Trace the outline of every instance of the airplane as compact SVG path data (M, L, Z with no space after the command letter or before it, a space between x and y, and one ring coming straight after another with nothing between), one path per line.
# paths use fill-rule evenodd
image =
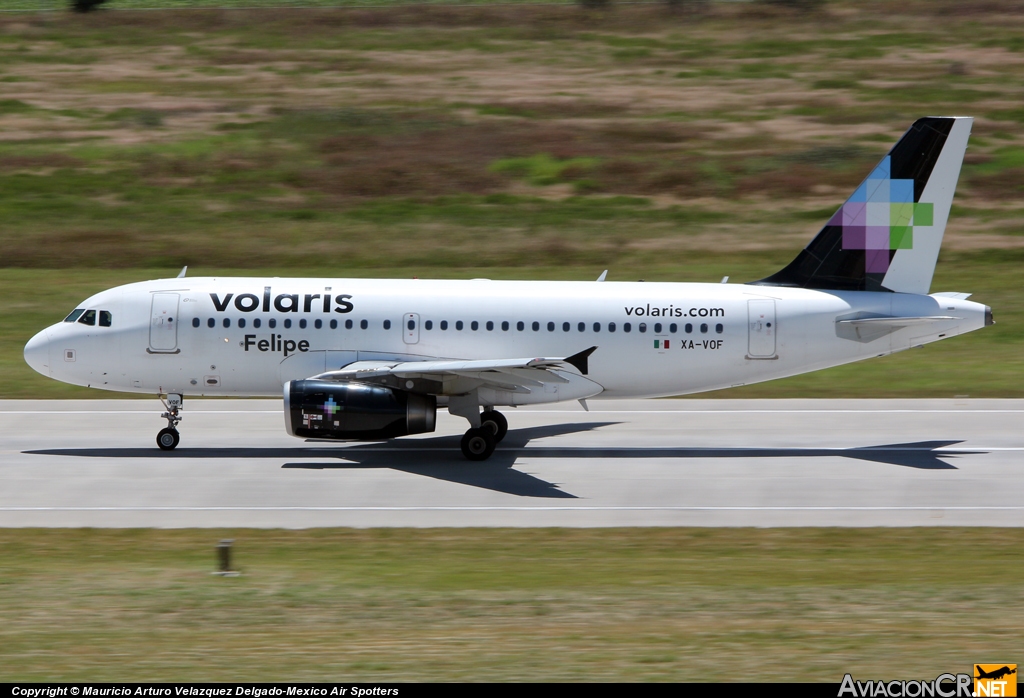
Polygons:
M998 669L988 672L981 669L980 665L975 665L977 674L974 678L979 679L989 679L998 680L1003 678L1003 677L1017 673L1015 668L1011 669L1009 666L1005 665Z
M973 121L971 117L928 117L917 120L793 261L775 274L750 283L699 283L609 282L603 273L596 282L390 279L184 277L139 282L106 290L83 301L65 319L39 332L24 346L25 361L39 373L67 383L107 390L154 395L164 402L167 426L156 435L160 450L176 448L185 396L282 396L286 432L311 440L381 440L434 431L439 407L469 421L460 449L471 462L489 458L509 427L499 408L577 400L588 410L587 400L685 395L776 379L906 350L993 324L992 310L957 292L928 293Z

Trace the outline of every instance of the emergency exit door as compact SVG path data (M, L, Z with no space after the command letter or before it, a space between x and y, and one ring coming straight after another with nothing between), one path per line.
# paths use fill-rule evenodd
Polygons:
M415 344L419 342L420 324L420 318L418 314L414 313L406 313L403 319L403 336L405 344Z

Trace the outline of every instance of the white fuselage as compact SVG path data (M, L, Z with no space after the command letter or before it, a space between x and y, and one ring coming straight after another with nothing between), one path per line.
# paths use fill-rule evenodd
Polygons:
M600 398L668 396L730 387L788 376L891 353L984 327L986 306L950 296L812 290L739 284L246 278L181 278L136 283L107 290L86 300L79 308L109 312L109 327L62 321L42 331L26 346L25 357L36 370L64 382L115 391L194 396L279 396L286 381L306 378L360 361L566 357L596 346L589 358L589 379L603 388ZM865 317L934 318L927 322L862 336L840 320ZM566 399L540 392L518 404Z

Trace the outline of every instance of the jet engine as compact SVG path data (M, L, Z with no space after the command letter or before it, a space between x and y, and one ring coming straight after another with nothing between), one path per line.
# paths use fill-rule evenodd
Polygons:
M286 428L289 434L304 438L373 440L434 431L436 419L436 400L434 396L407 392L386 387L357 383L340 383L318 380L288 381L284 387L284 409Z

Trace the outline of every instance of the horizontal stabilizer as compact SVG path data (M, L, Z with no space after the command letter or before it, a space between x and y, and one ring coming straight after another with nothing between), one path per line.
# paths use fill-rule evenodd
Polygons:
M925 326L942 322L955 322L964 318L953 316L916 316L912 317L878 316L844 319L836 320L836 335L841 338L863 343L871 342L903 328L915 326Z
M953 321L963 319L955 316L922 316L920 317L872 317L856 319L842 320L837 321L838 324L852 325L904 327L919 325L925 325L936 322L945 321Z

